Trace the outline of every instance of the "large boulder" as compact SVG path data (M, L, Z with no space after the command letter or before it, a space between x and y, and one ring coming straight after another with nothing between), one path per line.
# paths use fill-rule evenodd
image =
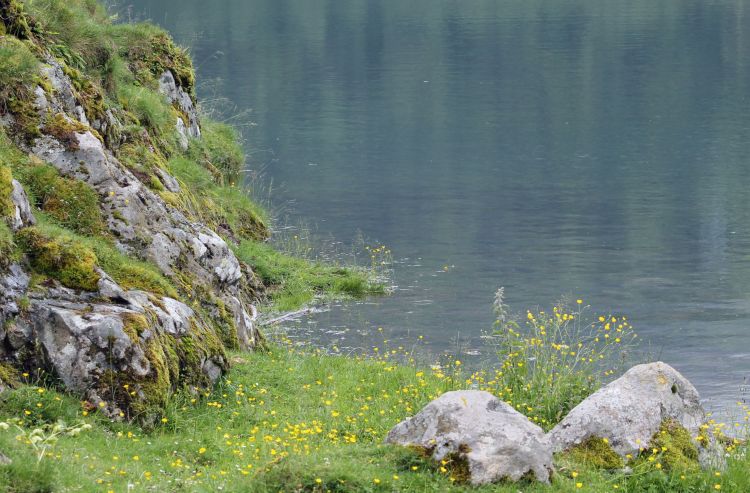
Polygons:
M548 435L551 444L555 452L565 450L584 443L591 438L606 438L612 449L623 458L628 454L636 455L649 444L664 422L678 423L694 436L705 419L705 413L700 403L699 394L690 382L672 367L662 362L634 366L622 376L591 395L572 410Z
M488 392L480 391L453 391L444 394L430 403L415 416L400 423L389 432L385 443L421 448L436 461L450 459L464 464L468 470L470 482L475 485L485 484L505 479L515 481L531 474L539 481L548 483L552 469L552 453L543 431L514 409Z

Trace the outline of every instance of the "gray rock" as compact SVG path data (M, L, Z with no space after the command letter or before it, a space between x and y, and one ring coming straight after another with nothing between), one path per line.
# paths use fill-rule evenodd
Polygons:
M183 90L176 82L173 75L170 71L166 71L160 76L159 83L160 92L166 96L169 102L177 107L187 118L187 123L180 118L177 124L177 129L184 139L184 143L180 142L186 150L188 138L199 138L201 134L199 120L197 111L190 95Z
M548 482L553 466L551 449L542 430L517 411L488 392L480 391L453 391L444 394L430 403L415 416L400 423L389 432L386 443L423 448L436 462L451 456L467 463L471 484L478 485L506 479L517 481L531 472L538 481Z
M623 457L627 454L637 455L641 448L646 448L665 420L673 420L679 423L692 434L697 434L699 427L705 420L705 413L700 403L698 393L691 383L673 368L662 362L634 366L622 376L593 394L573 409L548 435L554 451L566 450L592 437L607 438L614 451Z
M30 278L19 264L11 264L5 272L0 272L0 342L7 337L12 347L15 338L16 326L12 321L20 314L19 299L25 295L29 287ZM20 339L25 340L25 336L22 335ZM0 354L4 353L1 347L0 349Z
M105 402L108 413L116 419L121 411L111 399L109 375L113 372L132 382L148 382L157 380L157 372L166 370L153 367L147 351L151 344L169 338L177 340L197 332L204 333L210 329L203 324L190 307L176 300L166 297L159 299L143 291L125 290L100 270L99 293L79 293L59 287L32 293L28 313L22 317L16 317L0 341L0 347L11 347L12 353L3 355L25 365L33 364L54 374L65 386L67 390L94 403ZM196 349L199 360L195 363L168 360L179 357L175 352L165 351L163 365L181 367L187 364L198 364L192 370L202 374L205 382L214 383L227 368L228 364L223 353L213 353L208 348ZM12 265L14 283L0 277L0 283L19 292L28 286L28 277ZM127 324L136 317L149 323L136 334L134 327ZM194 380L179 383L201 383ZM149 396L136 394L139 399ZM171 385L177 386L178 382L172 380Z
M10 198L14 205L14 213L10 220L10 226L15 231L24 227L36 224L28 198L21 184L17 181L13 179L12 183L13 189Z

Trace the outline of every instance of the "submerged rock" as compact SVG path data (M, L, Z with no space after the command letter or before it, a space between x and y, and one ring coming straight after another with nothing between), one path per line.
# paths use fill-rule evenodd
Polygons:
M420 448L436 461L449 459L465 464L471 483L475 485L490 483L504 479L515 481L532 474L540 482L548 482L552 471L552 452L542 429L532 423L523 415L488 392L480 391L453 391L444 394L430 403L415 416L400 423L389 432L386 443Z
M694 436L705 419L705 413L700 403L698 393L691 383L672 367L662 362L634 366L621 377L591 395L577 406L550 432L548 436L554 450L561 451L582 444L591 438L606 438L614 451L623 457L628 454L637 455L641 449L647 447L664 422L676 422Z

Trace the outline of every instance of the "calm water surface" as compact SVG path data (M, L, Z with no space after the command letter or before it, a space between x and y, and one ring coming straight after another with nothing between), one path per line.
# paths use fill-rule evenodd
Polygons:
M505 286L509 304L517 310L552 303L565 293L582 297L597 310L628 313L656 354L685 373L715 406L737 401L750 365L750 2L698 0L575 0L570 2L475 0L454 1L426 0L140 0L131 2L134 17L148 17L172 31L179 42L190 47L204 84L199 91L205 99L221 94L256 124L245 131L253 167L265 166L274 183L284 185L274 198L280 202L292 200L297 213L341 240L353 239L358 231L391 247L397 262L395 280L399 288L393 297L337 307L301 325L333 339L381 326L392 335L425 334L437 350L454 348L458 333L470 349L480 347L479 334L492 324L490 305L496 287Z

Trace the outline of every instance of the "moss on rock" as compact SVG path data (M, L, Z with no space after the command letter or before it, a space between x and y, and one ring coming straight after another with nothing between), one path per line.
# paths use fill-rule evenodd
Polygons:
M31 227L20 231L17 236L20 246L28 256L32 266L36 271L58 280L66 287L89 291L96 291L99 277L95 270L97 263L97 258L94 252L82 242L69 238L64 237L52 238L45 235L38 227Z
M18 386L21 382L21 376L18 370L12 365L3 361L0 365L0 386L6 386L12 388Z
M12 174L10 168L0 165L0 218L8 219L14 214L15 208L10 195L13 193Z
M621 456L614 451L607 439L598 437L591 437L582 443L570 449L568 452L573 460L579 463L589 466L602 469L618 469L624 466L624 462Z
M37 207L44 211L59 224L79 234L90 236L100 236L106 234L106 227L99 206L99 196L89 185L81 181L62 177L54 167L45 164L41 164L29 168L25 175L25 181Z
M0 221L0 267L6 267L11 259L15 248L15 245L13 235L10 229L4 221Z
M194 94L195 76L192 61L186 51L175 44L168 34L157 29L153 29L151 35L144 39L142 31L139 40L130 44L125 51L125 55L131 66L131 70L141 82L151 86L156 78L168 70L172 73L177 83L190 94Z
M687 470L699 468L699 455L697 447L689 431L684 428L679 422L672 420L665 420L661 425L660 429L653 437L649 446L651 452L661 455L659 460L665 470Z

